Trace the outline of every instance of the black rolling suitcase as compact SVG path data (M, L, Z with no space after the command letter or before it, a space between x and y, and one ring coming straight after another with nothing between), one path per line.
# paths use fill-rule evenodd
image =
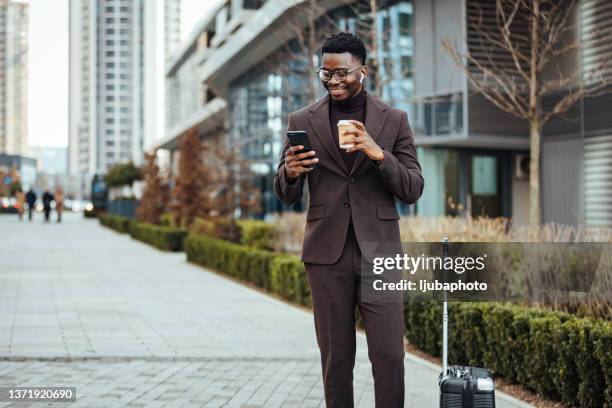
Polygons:
M439 376L440 396L440 408L495 408L495 400L494 391L495 385L491 372L483 368L455 365L448 368L448 314L447 295L444 291L443 296L443 369ZM443 241L443 256L448 257L448 239L445 237Z

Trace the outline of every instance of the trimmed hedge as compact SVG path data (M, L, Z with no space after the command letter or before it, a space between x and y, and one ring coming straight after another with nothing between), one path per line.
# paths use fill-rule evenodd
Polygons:
M204 235L196 235L190 234L185 241L185 250L188 260L201 265L252 283L261 288L277 294L290 301L307 306L311 306L309 287L303 263L296 257L258 249L218 239Z
M612 322L577 318L568 314L521 306L495 303L450 303L449 305L449 362L487 367L497 376L519 384L548 398L561 401L571 406L590 407L612 407ZM414 300L406 304L406 335L411 344L435 356L441 355L441 322L442 306L440 302Z
M129 233L131 224L134 220L130 218L106 213L100 213L98 217L100 224L110 228L120 233Z
M129 228L129 232L132 238L139 240L152 245L159 249L167 251L183 251L183 242L187 235L187 231L180 229L139 222L132 222Z
M278 294L284 298L302 305L311 306L310 288L303 263L296 257L288 255L277 255L273 261L270 268L271 284L271 291Z
M272 251L276 248L276 241L278 238L278 232L274 224L259 220L237 220L237 223L240 230L240 242L245 245L260 249Z
M269 290L271 289L271 263L277 255L271 252L254 249L242 245L229 242L204 235L189 235L185 242L185 250L188 261L196 263L253 283L258 287Z

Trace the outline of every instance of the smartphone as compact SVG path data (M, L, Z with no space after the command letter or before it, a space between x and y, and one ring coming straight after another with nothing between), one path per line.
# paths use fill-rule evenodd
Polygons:
M288 140L291 146L301 145L305 147L303 149L294 153L298 154L308 152L313 150L310 144L307 132L303 130L298 130L294 131L287 131ZM316 164L311 165L312 168L316 167Z

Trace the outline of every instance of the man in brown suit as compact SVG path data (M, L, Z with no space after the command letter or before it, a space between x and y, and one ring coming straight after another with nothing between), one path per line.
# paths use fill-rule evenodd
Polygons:
M286 137L274 184L275 192L282 202L288 205L300 200L307 180L310 198L302 255L311 289L317 340L320 349L326 404L328 408L353 407L353 373L356 349L354 311L357 304L365 326L369 358L372 364L377 408L398 408L404 406L404 322L402 302L377 302L359 297L360 271L364 242L400 242L399 217L395 207L395 197L407 203L415 203L421 195L424 185L406 112L393 108L366 92L362 83L367 74L365 46L357 37L348 33L339 33L324 40L319 77L330 94L315 103L290 114L288 120L288 130L306 130L313 151L299 154L303 146L291 147ZM354 126L346 143L354 145L347 150L341 149L338 139L337 120L350 120Z

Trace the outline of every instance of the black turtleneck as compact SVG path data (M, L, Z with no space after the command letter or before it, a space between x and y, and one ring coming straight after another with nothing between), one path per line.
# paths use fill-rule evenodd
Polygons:
M364 88L360 92L349 99L342 101L335 101L329 95L330 101L330 107L329 111L330 121L330 125L335 144L335 145L348 169L350 171L353 165L356 155L360 152L354 152L348 153L343 149L340 148L339 144L337 122L340 120L356 120L365 123L366 96Z

